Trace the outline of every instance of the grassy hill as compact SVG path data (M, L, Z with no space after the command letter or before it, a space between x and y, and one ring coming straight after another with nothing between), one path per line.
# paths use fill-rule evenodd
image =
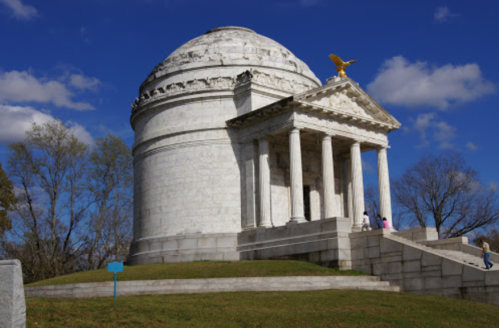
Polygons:
M354 290L326 290L298 292L247 292L138 296L113 298L57 299L27 298L27 327L111 327L201 327L205 328L246 327L370 327L497 327L499 320L499 307L485 304L417 294ZM274 276L361 275L360 272L329 269L305 262L287 261L243 261L239 262L198 262L125 267L125 272L119 274L119 280L179 279L234 277ZM94 270L55 278L28 285L33 286L82 282L113 281L113 275L105 270Z
M370 327L436 327L497 327L499 320L499 308L495 306L445 298L405 293L347 290L327 290L323 291L291 292L248 292L168 295L121 297L115 300L111 298L77 299L27 299L27 327L63 327L67 328L96 327L116 328L131 327L201 327L205 328L246 327Z
M118 273L118 281L145 280L182 279L212 278L247 277L303 276L326 276L349 275L363 275L360 271L332 269L301 261L275 261L263 260L261 261L206 261L144 265L125 267L123 273ZM99 282L114 281L114 275L105 269L81 272L49 279L26 285L27 287L38 286L68 284L76 283Z

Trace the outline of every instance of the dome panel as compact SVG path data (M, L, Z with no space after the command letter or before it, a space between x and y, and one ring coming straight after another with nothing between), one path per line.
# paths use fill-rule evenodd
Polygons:
M319 80L304 62L299 59L290 51L274 40L260 35L249 29L240 27L222 27L213 29L198 37L186 43L176 50L162 62L156 66L144 82L142 87L158 79L164 79L171 75L190 70L212 67L240 66L276 69L301 75L317 86L321 85Z

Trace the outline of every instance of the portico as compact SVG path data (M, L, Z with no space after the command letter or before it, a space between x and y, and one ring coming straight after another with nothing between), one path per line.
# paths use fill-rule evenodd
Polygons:
M243 211L242 226L243 230L265 227L277 226L338 217L349 218L353 232L360 230L365 207L362 162L362 152L376 151L378 158L378 175L381 215L387 219L392 227L389 174L387 155L388 144L387 133L398 127L399 123L370 98L350 79L344 78L331 81L325 86L272 104L240 116L227 122L228 126L236 130L243 150L244 185L242 198L247 211ZM331 98L343 97L341 103L331 105Z

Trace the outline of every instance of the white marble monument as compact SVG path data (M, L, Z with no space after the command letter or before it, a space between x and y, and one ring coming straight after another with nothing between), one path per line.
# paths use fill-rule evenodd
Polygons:
M139 96L132 106L131 124L135 132L133 151L135 172L134 237L128 264L137 264L203 260L239 260L244 246L256 242L252 233L267 231L267 238L272 238L272 229L291 229L305 222L339 218L338 225L346 233L360 229L364 207L364 190L361 157L364 152L377 151L381 215L391 221L391 202L387 153L389 132L400 127L400 123L348 77L333 77L324 86L307 66L282 45L249 29L237 27L223 27L211 30L181 46L155 68L141 86Z

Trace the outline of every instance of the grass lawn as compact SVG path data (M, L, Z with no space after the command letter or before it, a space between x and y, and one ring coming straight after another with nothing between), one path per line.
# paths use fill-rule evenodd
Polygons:
M328 290L324 291L290 292L247 292L122 297L115 300L111 298L76 299L47 299L27 298L27 327L204 327L208 328L243 327L414 327L497 327L499 323L499 307L485 304L416 294L369 291Z
M206 261L144 265L125 267L123 273L118 273L118 281L145 280L184 279L209 278L248 277L302 276L326 276L349 275L365 275L359 271L331 269L302 261L273 261L264 260L260 261ZM68 284L76 283L99 282L114 281L114 275L105 269L81 272L49 279L26 285L27 287L38 286Z

